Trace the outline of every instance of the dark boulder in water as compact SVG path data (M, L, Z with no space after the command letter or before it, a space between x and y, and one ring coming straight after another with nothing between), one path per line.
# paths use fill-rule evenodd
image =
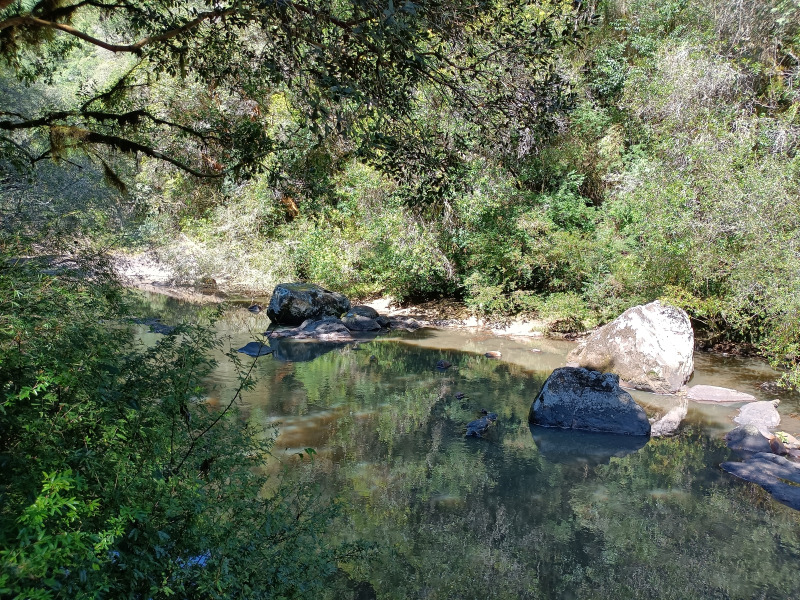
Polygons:
M484 416L468 423L465 437L473 437L482 438L488 431L491 426L496 422L498 417L496 413L487 413Z
M328 290L318 285L307 283L286 283L276 286L269 304L267 311L270 320L279 325L299 325L309 319L320 319L327 316L338 317L350 309L350 301L342 294Z
M619 377L613 374L597 372L578 367L564 367L555 370L548 378L532 405L529 416L529 423L550 427L641 436L650 436L651 425L642 407L638 405L628 393L619 386Z

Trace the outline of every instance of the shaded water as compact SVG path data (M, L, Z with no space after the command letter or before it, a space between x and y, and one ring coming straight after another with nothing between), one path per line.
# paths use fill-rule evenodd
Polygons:
M329 533L333 541L370 541L368 558L341 565L340 576L331 582L330 598L800 598L800 514L774 502L757 487L737 481L717 468L729 455L719 435L731 427L736 408L692 404L686 425L678 437L641 443L612 436L580 435L528 427L529 407L546 376L563 362L572 344L550 340L507 339L465 332L426 329L414 333L363 341L356 347L281 341L275 355L258 358L259 385L245 397L244 418L263 425L279 424L275 451L298 477L313 477L326 491L343 499L341 515ZM777 375L759 361L702 355L697 355L694 382L724 385L768 399L757 386ZM234 349L257 337L269 324L267 317L233 308L216 327ZM465 425L485 409L499 413L498 423L484 439L464 439ZM211 401L229 398L236 374L223 363L211 379ZM192 316L196 308L157 298L155 308L167 322ZM783 430L796 428L789 414L798 410L798 397L782 397ZM670 399L636 393L651 415L666 409ZM318 452L312 465L295 457L306 446ZM440 358L454 363L446 372L434 368ZM483 352L500 349L502 360L486 359ZM156 334L142 334L146 343Z

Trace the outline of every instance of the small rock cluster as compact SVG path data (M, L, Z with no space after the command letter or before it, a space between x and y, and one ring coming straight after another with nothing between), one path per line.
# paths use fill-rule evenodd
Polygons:
M379 314L373 308L366 306L351 306L350 301L343 295L309 283L289 283L276 286L267 309L267 314L274 325L294 327L267 330L264 334L269 339L279 339L290 338L296 340L344 343L357 341L353 334L386 331L390 329L412 331L421 327L414 319L408 318L393 319ZM237 351L256 357L271 353L272 349L263 342L252 342ZM262 306L254 304L247 309L255 313L261 312Z
M353 333L377 332L390 329L413 331L421 326L413 319L390 318L380 314L374 309L368 306L351 306L350 301L343 295L314 284L304 283L290 283L276 286L267 310L270 319L276 326L295 325L293 329L276 330L265 334L272 338L289 338L311 340L348 342L353 340Z

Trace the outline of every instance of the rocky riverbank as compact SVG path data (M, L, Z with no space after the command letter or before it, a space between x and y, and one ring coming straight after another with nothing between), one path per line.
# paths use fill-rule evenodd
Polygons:
M125 286L152 293L162 294L184 301L203 304L224 302L269 304L271 290L257 290L245 291L228 289L211 277L192 286L180 283L173 270L151 253L130 254L116 253L110 256L114 271ZM399 304L389 297L361 299L360 303L373 308L379 313L394 318L401 317L414 318L421 326L481 331L499 336L543 337L548 333L553 320L537 319L528 317L482 318L471 313L463 303L447 299L417 304Z

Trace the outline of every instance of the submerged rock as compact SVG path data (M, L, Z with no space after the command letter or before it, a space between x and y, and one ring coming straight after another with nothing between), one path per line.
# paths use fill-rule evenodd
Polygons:
M252 357L257 357L270 354L274 351L270 346L258 341L254 341L247 344L236 351Z
M149 327L150 332L165 335L170 335L175 331L176 327L162 323L160 318L133 318L132 321L137 324L145 325Z
M551 427L642 436L650 436L651 426L642 407L638 405L628 393L619 386L619 376L609 373L605 374L581 368L563 367L555 370L548 378L532 405L529 416L529 423Z
M683 397L678 399L678 404L670 410L659 419L654 419L651 424L651 437L665 437L673 435L676 433L682 421L686 417L688 410L688 403L687 398Z
M687 398L696 402L711 403L724 403L753 402L757 399L752 395L728 388L706 385L696 385L689 388Z
M567 361L589 369L616 374L632 388L659 393L673 393L679 390L693 373L694 335L688 315L683 310L656 302L629 309L612 322L596 330L568 355Z
M343 295L310 283L285 283L277 286L273 292L267 311L270 320L279 325L299 325L308 319L319 319L326 316L338 317L350 309L350 301Z
M780 424L781 418L776 408L781 401L778 400L754 402L744 406L739 410L739 414L732 420L740 425L746 425L751 424L757 427L768 428L772 428L776 427Z
M790 461L783 457L770 453L758 453L744 462L726 462L721 464L721 468L734 476L759 485L772 495L774 499L796 510L800 510L800 487L789 483L800 484L800 465Z
M498 417L496 413L487 413L485 415L478 419L468 423L465 437L474 437L481 438L486 434L491 425L495 423Z

